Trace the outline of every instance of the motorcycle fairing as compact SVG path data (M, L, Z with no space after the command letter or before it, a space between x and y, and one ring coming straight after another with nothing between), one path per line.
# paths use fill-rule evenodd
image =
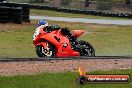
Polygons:
M83 30L74 30L73 32L73 36L76 38L81 36L85 31Z
M57 32L58 31L54 31L50 33L41 33L42 31L40 33L36 38L37 41L41 41L43 39L47 41L56 46L57 50L56 51L56 57L65 57L74 56L78 56L81 54L79 52L72 50L69 39L65 36L62 36L62 33L61 35L59 31ZM41 45L43 45L45 49L46 47L47 49L46 43L44 42L39 42L41 43L35 42L34 43L34 44ZM67 47L66 45L67 43Z

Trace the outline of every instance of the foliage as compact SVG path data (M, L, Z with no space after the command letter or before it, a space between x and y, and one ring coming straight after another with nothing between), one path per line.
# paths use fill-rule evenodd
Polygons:
M110 10L112 6L111 0L98 0L97 7L96 6L97 10Z
M99 16L91 15L80 14L68 13L60 12L45 10L39 10L31 9L30 12L31 15L38 15L36 16L40 15L49 16L62 17L66 17L79 18L86 18L99 19L108 19L119 20L123 19L126 20L124 19L130 20L132 20L128 18L124 18L110 17Z

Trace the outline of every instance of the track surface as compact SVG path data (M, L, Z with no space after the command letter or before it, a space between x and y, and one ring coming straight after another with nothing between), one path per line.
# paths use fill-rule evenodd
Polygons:
M122 25L132 25L132 20L115 20L101 19L94 19L80 18L75 18L61 17L55 17L41 16L30 16L30 19L39 20L44 19L54 21L58 21L71 22L76 22L89 23L103 24L109 24Z
M82 57L76 57L62 58L2 58L1 57L0 62L9 62L22 61L45 61L50 60L48 61L61 60L82 60L95 59L132 59L132 56L102 56L90 57L86 57L80 56Z

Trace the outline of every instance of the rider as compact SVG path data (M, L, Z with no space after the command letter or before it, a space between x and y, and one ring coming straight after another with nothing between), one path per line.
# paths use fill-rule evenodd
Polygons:
M62 34L68 36L70 41L76 41L76 38L75 38L67 27L63 28L62 27L61 32Z
M62 27L61 32L62 34L67 36L70 42L73 49L78 50L79 48L78 47L78 43L76 38L75 38L67 27L63 28Z
M35 31L33 36L33 40L35 40L36 36L39 34L39 30L42 28L44 28L48 26L48 23L44 20L40 20L37 25L37 29Z
M39 31L39 29L43 27L45 29L49 32L55 30L53 29L58 29L56 30L60 29L60 27L58 25L54 25L50 26L48 25L47 21L43 20L40 20L37 25L37 30L36 28L37 31L33 34L37 34ZM61 29L61 33L64 35L68 36L70 41L73 41L71 42L77 43L76 40L76 38L75 38L67 27L63 28L61 28ZM32 36L35 37L35 36L36 35Z
M61 28L57 25L51 25L49 26L47 22L47 21L44 20L40 20L37 25L37 27L42 27L40 28L44 27L42 28L48 32L50 32L54 30L59 30Z

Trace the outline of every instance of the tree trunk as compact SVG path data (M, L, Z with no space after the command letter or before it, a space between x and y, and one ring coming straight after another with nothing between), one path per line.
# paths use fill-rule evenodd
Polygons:
M125 4L131 4L131 0L125 0Z

